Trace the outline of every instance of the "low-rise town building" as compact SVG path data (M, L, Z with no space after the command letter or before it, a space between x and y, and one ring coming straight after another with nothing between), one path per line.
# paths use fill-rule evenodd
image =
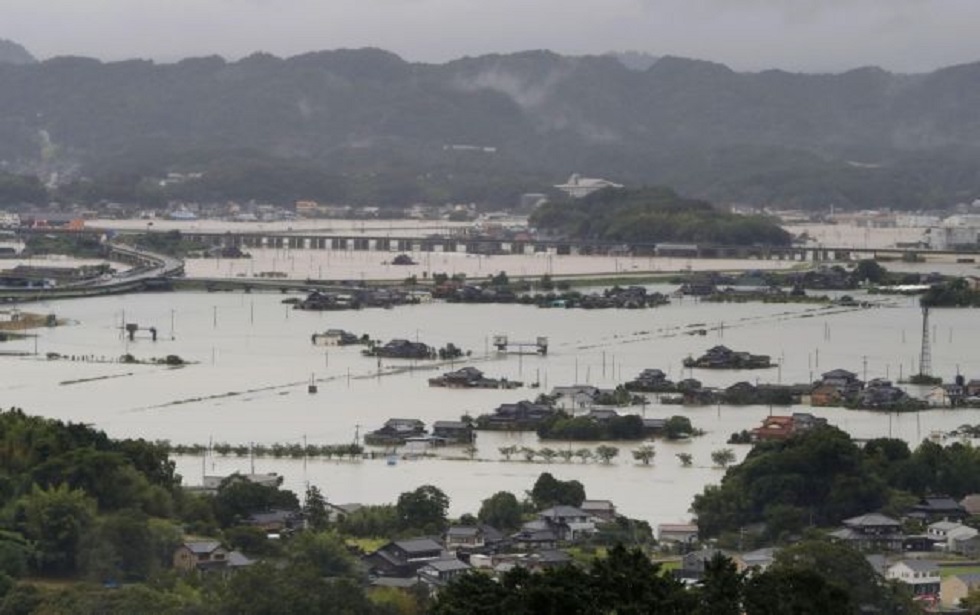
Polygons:
M922 601L938 601L940 592L940 577L938 565L934 561L906 559L895 563L888 567L885 574L885 578L897 581L909 587L913 596Z
M903 535L901 529L901 523L897 520L879 513L871 513L847 519L843 521L844 528L829 533L830 538L847 544L859 550L868 551L880 550L887 551L900 551L903 546Z

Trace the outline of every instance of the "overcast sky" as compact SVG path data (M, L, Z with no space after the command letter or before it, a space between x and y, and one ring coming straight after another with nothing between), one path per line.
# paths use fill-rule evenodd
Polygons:
M0 0L0 37L18 41L41 59L58 55L84 55L110 60L138 57L169 61L184 57L217 54L233 59L261 50L283 57L314 50L371 46L391 50L411 61L441 62L466 55L548 48L567 55L631 50L715 60L741 70L776 68L806 71L838 71L870 64L905 72L929 70L940 66L980 60L980 0Z

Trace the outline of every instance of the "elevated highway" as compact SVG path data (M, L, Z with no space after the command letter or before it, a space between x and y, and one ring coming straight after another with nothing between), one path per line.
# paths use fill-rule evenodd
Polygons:
M131 268L118 274L105 278L91 279L52 287L36 288L22 288L4 287L0 288L0 302L21 302L99 296L123 293L165 289L169 287L169 279L183 275L184 265L182 260L116 243L108 243L108 260L130 264Z

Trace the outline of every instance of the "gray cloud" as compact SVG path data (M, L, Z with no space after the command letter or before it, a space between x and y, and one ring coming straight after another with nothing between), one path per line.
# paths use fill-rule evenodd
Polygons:
M973 35L980 23L980 3L975 0L3 0L0 37L17 40L42 57L71 54L113 59L144 57L167 60L196 55L220 54L233 59L260 50L283 56L329 48L373 46L389 49L411 60L438 62L466 55L544 48L570 54L601 53L610 50L633 50L712 59L746 71L774 67L792 70L833 71L873 64L900 71L915 71L980 59L980 38Z

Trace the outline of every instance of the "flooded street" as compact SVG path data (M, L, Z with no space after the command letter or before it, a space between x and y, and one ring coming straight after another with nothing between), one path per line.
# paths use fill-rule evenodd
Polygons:
M17 406L30 413L96 425L114 437L140 437L184 443L348 443L393 417L418 418L428 423L491 412L501 403L533 398L555 386L587 383L608 388L632 379L644 368L662 368L673 380L693 376L708 386L725 386L741 380L790 383L810 381L832 368L846 368L862 378L906 376L917 368L922 318L915 299L887 298L883 307L860 309L805 305L700 303L688 298L652 310L564 310L511 305L456 305L435 303L385 310L307 312L290 309L281 294L175 293L132 295L28 305L25 310L54 314L75 324L38 331L37 357L2 357L1 393L4 407ZM504 460L497 449L507 445L560 448L569 444L539 442L534 434L479 432L475 461L467 460L459 447L437 450L439 457L387 464L383 459L347 461L255 459L255 471L283 473L286 486L301 491L306 482L318 485L332 502L393 502L399 493L426 483L436 484L451 496L451 515L477 511L480 501L500 489L522 494L542 471L582 481L590 498L612 499L624 514L658 523L685 520L693 495L723 475L710 465L710 452L723 447L730 433L755 427L764 416L789 412L777 407L686 407L661 405L651 398L646 417L688 416L706 435L684 442L655 441L656 458L649 468L636 463L629 452L639 444L619 442L620 454L611 464ZM859 438L893 435L915 443L937 430L980 422L980 410L928 411L920 414L890 415L816 407L812 411ZM968 378L980 375L980 350L975 337L975 310L934 310L931 316L933 372L949 380L959 370ZM451 342L472 354L467 360L449 363L384 360L362 357L359 347L314 347L311 334L335 327L381 340L404 338L440 347ZM716 344L772 356L779 368L742 372L681 369L681 361ZM540 389L458 390L427 387L427 378L464 365L474 365L490 376L540 383ZM251 471L248 458L178 457L185 484L200 484L201 474ZM549 356L496 355L488 343L493 334L507 334L512 341L549 337ZM177 355L192 364L179 368L109 362L128 352L141 360ZM120 330L123 320L159 330L155 343L143 329L131 343ZM34 339L6 342L0 350L34 352ZM694 467L682 467L675 454L693 454ZM317 395L306 392L311 376L319 383ZM708 328L706 336L686 334L692 328ZM45 353L56 353L69 359L48 360ZM740 459L749 447L735 446ZM669 293L674 286L649 287ZM572 448L598 445L573 443Z

